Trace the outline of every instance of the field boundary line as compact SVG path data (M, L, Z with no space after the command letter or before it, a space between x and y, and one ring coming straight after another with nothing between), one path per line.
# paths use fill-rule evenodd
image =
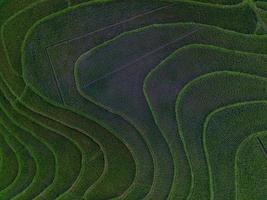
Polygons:
M22 77L16 70L11 62L10 55L10 53L7 48L4 33L5 29L8 24L17 17L31 9L33 9L39 5L47 1L45 0L41 0L36 2L31 3L12 15L4 21L4 22L1 26L1 37L2 43L6 58L7 61L10 66L11 72L20 77Z
M45 48L45 52L48 58L50 64L50 68L52 71L52 75L54 80L56 84L57 92L59 96L61 101L62 101L63 105L65 105L65 100L64 102L63 94L61 90L59 83L60 85L60 83L58 79L56 71L53 64L50 56L47 50L47 48Z
M123 66L102 76L97 79L92 81L88 83L83 86L82 85L82 89L84 89L97 82L101 80L106 78L107 77L120 71L127 68L133 64L134 64L139 61L140 61L145 58L173 44L180 41L196 32L200 30L200 28L195 28L190 31L185 33L181 36L174 40L169 42L164 45L160 46L157 48L136 59L129 63Z
M166 6L159 7L155 9L145 12L121 21L117 23L106 26L91 32L85 34L71 39L64 40L46 47L45 48L45 52L48 58L52 72L54 81L55 81L59 97L63 104L64 106L65 104L65 102L62 91L61 92L60 82L58 78L58 76L54 66L52 62L52 60L49 54L49 49L52 48L59 46L65 43L66 43L83 38L87 36L89 36L102 31L107 30L110 28L112 28L122 24L126 23L143 16L148 15L155 12L159 11L172 6L174 3L171 4Z
M259 146L266 158L267 158L267 150L264 145L262 141L259 137L257 137L257 141L259 145Z
M151 14L164 9L170 7L176 3L172 3L172 4L164 6L162 6L140 14L138 14L132 17L129 17L129 18L118 22L107 26L103 27L91 32L75 37L71 39L69 39L63 40L53 44L46 47L47 49L50 48L60 46L62 44L69 42L89 36L101 31L108 30L110 28L112 28L134 20L141 17Z

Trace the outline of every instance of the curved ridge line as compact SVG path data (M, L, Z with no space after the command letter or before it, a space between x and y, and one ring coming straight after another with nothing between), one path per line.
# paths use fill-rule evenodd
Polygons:
M244 144L250 142L249 140L255 139L256 136L261 135L266 135L267 133L266 131L260 131L262 132L257 132L250 136L244 139L239 146L237 150L237 152L235 156L235 185L236 199L238 199L238 192L239 184L238 179L237 179L239 175L238 173L238 169L237 162L239 155L240 152L243 147Z
M46 115L33 109L26 105L22 102L18 100L16 101L20 103L32 112L34 112L39 115L43 117L47 118L51 120L53 120L53 122L55 122L69 129L71 129L78 132L78 133L87 137L91 140L96 144L97 144L104 156L104 154L105 150L103 149L102 144L96 141L93 137L88 134L77 129L75 129L69 126L67 126L64 124L58 122ZM56 130L56 129L48 127L44 125L41 126L44 126L56 133L58 132L60 132ZM80 176L78 176L77 179L72 186L58 197L58 198L66 192L72 187L74 186L76 181L78 181L78 180ZM38 124L43 124L43 123L33 119L31 116L30 118ZM78 142L74 142L79 149L81 150L80 146L76 143ZM82 162L84 162L84 158L83 157ZM20 109L16 107L18 111ZM71 136L67 136L68 138ZM70 140L75 140L73 139L72 139ZM25 115L27 115L26 113Z
M266 78L251 74L242 72L237 72L231 71L224 70L220 71L207 73L196 78L188 82L177 95L175 108L176 114L177 123L179 128L180 138L181 136L184 146L184 148L187 154L187 155L189 159L188 153L184 138L182 132L183 132L181 129L181 125L179 122L178 111L178 107L183 96L185 95L187 88L191 87L192 85L205 78L210 76L211 75L218 75L224 73L236 75L242 75L253 78L253 79L257 79L261 80L266 81ZM193 192L194 180L194 175L192 169L192 164L190 160L190 158L189 160L191 171L192 176L191 177L192 181L190 182L192 183L191 186L190 192L187 198L187 200L189 200L190 199ZM212 199L212 196L211 197Z
M140 57L125 65L114 70L110 72L105 74L106 75L101 76L93 81L90 82L82 86L81 89L84 89L99 81L104 79L110 76L111 75L123 70L134 64L142 59L154 54L155 53L169 46L170 45L180 41L181 40L187 37L200 30L200 28L199 27L185 33L181 36L176 39L165 44L151 51ZM107 43L103 45L100 45L94 48L99 48L104 47L110 44L117 39L122 37L115 37L115 38L111 40ZM80 58L84 58L83 57L88 55L89 52L89 55L91 51L90 51L81 55L79 59L78 57L77 64L80 60ZM76 79L79 80L78 75L75 76L77 76ZM77 66L76 64L76 68L77 70ZM94 51L94 50L95 49L91 50Z
M213 179L211 178L212 176L211 164L210 163L209 155L206 143L207 139L207 135L206 134L209 123L212 117L218 113L219 113L228 109L237 108L241 106L244 106L258 104L266 104L267 106L267 100L255 100L253 101L244 101L232 104L229 104L225 106L218 108L212 111L206 116L204 121L202 134L203 136L203 144L206 161L208 168L209 178L210 176L209 181L211 200L214 200ZM253 137L255 136L251 135L247 137ZM245 75L247 75L246 73Z
M15 150L12 146L12 145L9 144L10 148L13 152L16 158L16 160L18 168L16 171L17 171L16 175L13 180L13 181L9 183L6 187L0 190L1 191L6 188L13 183L17 176L18 176L20 164L18 160L19 160L18 157L18 156ZM0 133L6 141L7 145L8 143L6 137L1 129L0 129ZM12 134L12 137L14 137L14 140L18 142L19 143L20 143L16 138L16 136L15 138ZM3 127L1 123L0 124L0 128L2 127Z

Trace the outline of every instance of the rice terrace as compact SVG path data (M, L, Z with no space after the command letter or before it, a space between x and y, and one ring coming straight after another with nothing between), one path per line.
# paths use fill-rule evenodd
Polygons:
M0 0L0 196L0 200L219 200L267 200L267 0Z

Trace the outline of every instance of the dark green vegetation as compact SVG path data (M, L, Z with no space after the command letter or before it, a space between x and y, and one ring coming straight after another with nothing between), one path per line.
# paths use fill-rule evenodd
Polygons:
M0 178L0 200L14 199L19 200L80 200L84 199L95 200L118 199L138 200L143 199L162 200L167 199L180 200L265 200L267 196L267 38L267 3L263 1L240 0L66 0L0 0Z

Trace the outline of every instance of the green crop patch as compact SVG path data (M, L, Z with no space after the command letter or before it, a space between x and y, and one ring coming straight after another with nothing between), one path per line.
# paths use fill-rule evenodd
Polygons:
M177 98L176 110L177 112L177 120L180 134L184 143L194 175L194 185L198 190L203 192L192 193L193 196L205 195L203 185L209 181L207 174L208 170L205 160L204 152L202 144L202 125L207 114L218 108L226 105L245 101L264 100L266 97L264 92L266 88L264 83L265 79L252 75L248 75L238 72L214 72L195 79L187 84L179 94ZM212 85L208 84L208 80L214 80ZM195 121L188 120L193 118ZM227 194L231 195L230 190ZM203 184L196 184L201 182ZM224 82L224 84L220 83Z
M237 167L236 176L237 183L236 192L236 197L239 199L260 199L266 197L266 168L267 164L266 155L261 148L262 143L266 147L266 132L259 132L261 133L254 134L253 137L250 137L241 143L236 156L236 169ZM259 140L261 144L259 144Z
M233 43L234 38L238 36L231 32L225 41L219 34L219 30L213 29L203 26L197 26L194 24L172 24L170 25L163 25L153 26L137 31L133 31L122 35L96 48L81 56L76 64L76 78L81 94L87 98L99 103L106 107L122 115L130 116L133 120L140 120L134 122L138 125L139 121L147 126L150 123L149 131L154 124L148 121L149 117L149 112L147 112L147 106L145 102L142 89L143 81L148 72L160 63L170 53L181 46L192 43L198 43L217 44L215 45L236 49L246 48L247 51L262 51L258 44L252 45L252 44L259 41L251 37L250 48L247 48L246 42L250 38L243 34L244 40L239 36L240 43ZM170 70L170 62L165 67L169 69L170 74L180 74L181 78L185 78L185 74L182 74L183 70L177 67L177 63L171 65L174 67ZM176 92L168 91L169 96L162 96L162 92L169 88L160 88L159 95L163 98L171 97L175 99ZM142 49L135 45L137 39L143 40L148 42L143 44ZM161 86L165 76L161 74L156 82ZM184 190L178 191L185 195L189 186L183 183ZM206 32L209 32L210 36L209 40L205 38ZM175 138L168 138L170 143L175 142ZM164 114L170 116L165 107ZM203 64L203 70L207 70L206 64ZM179 166L180 161L176 160L176 165ZM125 48L116 48L116 46L122 46ZM121 80L125 84L118 84ZM215 67L221 62L218 58L218 63ZM154 100L160 100L157 96ZM187 180L191 173L187 174ZM124 51L127 46L131 47ZM152 89L156 88L154 83ZM185 68L190 67L189 63ZM178 150L173 148L173 152L176 151ZM214 37L211 37L212 33L214 33ZM151 42L150 38L155 38ZM172 73L177 69L177 73ZM170 80L168 76L166 82ZM181 67L184 64L182 60ZM172 109L174 112L174 103ZM154 95L156 93L151 91ZM207 56L211 54L207 53ZM140 85L138 88L138 82ZM172 94L175 96L170 96Z
M251 196L251 199L262 199L266 194L264 181L266 181L266 173L263 168L266 168L266 158L262 150L262 146L259 146L258 141L262 143L258 136L256 145L254 140L254 146L248 145L251 147L250 154L254 154L256 150L260 155L253 159L260 159L257 162L247 166L242 166L242 162L248 157L252 159L249 154L247 155L241 154L245 151L248 151L248 147L242 144L244 140L254 133L266 131L266 121L265 117L266 107L266 103L258 102L260 103L254 102L241 104L221 108L210 113L206 119L204 130L204 143L209 167L209 171L211 178L210 184L213 198L218 199L225 199L225 198L233 199L237 197L237 199L246 199L240 196ZM251 178L250 186L252 190L245 190L247 186L246 179ZM245 171L250 172L250 175L242 175ZM225 190L229 191L227 198L225 192ZM223 179L221 178L222 174L225 175ZM236 180L234 176L238 176ZM257 181L253 180L254 177ZM264 185L260 185L261 182ZM240 150L240 145L242 145Z
M1 187L0 185L1 190L5 188L11 184L13 182L17 175L19 170L19 167L18 158L15 152L16 152L16 147L20 145L16 145L18 141L13 137L6 134L8 133L7 130L6 131L4 127L1 127L1 136L0 140L1 144L1 174L0 176L2 181L1 182ZM5 176L8 174L9 174L9 176Z
M266 1L240 0L0 0L0 200L107 200L139 200L143 199L164 200L265 200L267 185L266 179L267 155L266 131L267 51L267 8Z
M188 45L178 50L171 55L155 69L149 73L145 80L144 87L144 91L156 122L172 147L173 154L177 156L177 171L178 177L186 177L190 180L190 170L183 151L183 145L181 140L175 140L178 134L178 127L176 122L175 109L175 104L176 96L185 85L191 80L206 73L226 70L243 72L260 75L261 76L266 76L266 71L264 67L266 62L266 57L262 55L252 54L219 48L213 46L203 45ZM163 96L162 91L168 92L169 96ZM181 164L184 173L182 175L179 171ZM213 60L208 59L212 56Z
M15 152L17 157L19 170L17 175L13 182L1 190L0 195L1 198L6 199L11 198L15 196L19 193L25 190L25 189L31 182L35 175L36 171L36 167L32 153L22 144L18 142L17 143L13 142L16 144L16 150ZM6 127L5 127L1 125L3 130L3 131L7 131Z
M82 165L79 176L75 182L68 191L67 191L61 196L67 196L73 193L77 195L75 196L81 197L88 187L94 183L101 174L103 170L104 160L102 151L96 143L82 133L57 123L36 112L35 113L31 111L26 109L23 105L17 103L16 106L18 109L22 111L29 116L31 116L33 121L35 121L38 123L46 124L48 128L49 127L58 132L64 132L68 138L74 142L78 146L81 151L82 155Z
M43 142L50 145L53 150L54 155L56 164L55 169L56 170L52 170L53 176L53 182L50 187L43 191L41 195L48 198L53 198L70 187L72 183L75 179L80 170L81 166L81 159L80 152L76 146L70 141L63 136L50 130L46 129L43 127L37 126L37 124L31 121L24 117L24 115L17 113L15 109L10 106L8 102L2 98L1 107L10 118L17 124L27 129L33 134L38 134L34 136ZM49 167L49 161L53 164L53 160L48 160L48 162L46 161L46 165L41 167ZM43 154L40 152L37 160L44 159L46 158L39 156ZM63 152L69 151L69 155L64 156ZM35 151L41 151L37 146ZM65 185L60 184L64 179ZM58 191L54 192L53 190ZM57 169L61 168L61 170ZM37 183L40 184L40 182Z
M20 69L21 63L21 55L20 53L21 49L16 47L21 47L22 43L24 39L25 35L30 27L37 21L48 15L58 11L66 7L66 2L59 0L47 0L45 1L38 1L22 10L21 10L11 17L3 24L1 31L3 42L4 47L6 50L7 54L6 56L11 65L15 72L21 75L21 67Z

